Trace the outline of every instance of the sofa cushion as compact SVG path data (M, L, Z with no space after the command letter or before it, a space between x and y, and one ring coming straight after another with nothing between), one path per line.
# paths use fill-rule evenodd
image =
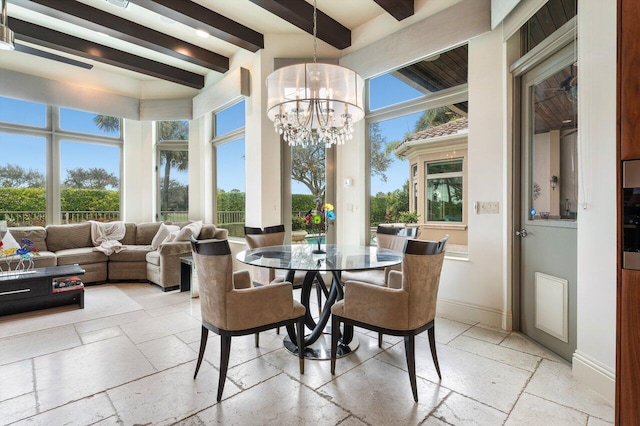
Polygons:
M158 251L152 251L146 254L146 261L150 264L152 264L158 266L160 265L160 255Z
M91 225L88 221L83 223L59 225L49 225L45 228L47 232L46 243L49 251L56 252L66 249L81 248L89 248L93 247L91 236Z
M147 222L145 223L141 223L137 225L136 234L136 238L135 245L151 245L152 241L158 230L162 222Z
M47 230L43 227L37 226L31 226L27 227L20 227L10 228L9 230L18 243L21 239L26 238L30 240L34 243L34 247L39 251L49 251L46 242Z
M202 226L202 221L194 221L184 226L176 236L175 241L189 241L191 236L197 239L200 233Z
M60 250L55 252L58 259L58 265L85 264L107 262L108 258L103 252L97 251L93 251L93 247L85 247L83 248L75 248Z
M165 239L170 233L180 230L179 226L175 225L169 225L162 223L159 228L151 243L152 250L156 250L158 247Z
M38 268L56 266L57 259L55 254L51 252L47 251L40 251L38 255L33 257L34 267ZM17 266L20 260L20 256L16 255L12 255L2 259L0 267L3 271L7 271L7 262L9 262L9 267L13 270Z
M119 241L124 245L135 245L136 243L136 235L137 227L135 223L132 223L129 222L125 223L125 236L120 240Z
M115 252L109 256L109 261L124 262L144 262L146 259L146 254L152 251L152 247L149 245L128 245L125 249L119 252Z

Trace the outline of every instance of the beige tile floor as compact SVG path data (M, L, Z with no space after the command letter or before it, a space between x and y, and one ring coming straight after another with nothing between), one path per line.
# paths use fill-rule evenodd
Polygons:
M355 353L337 361L336 377L331 375L328 361L307 361L305 375L299 375L297 358L283 351L281 337L272 332L261 333L261 348L254 348L253 336L233 338L228 378L221 403L215 403L219 361L218 339L212 336L197 381L192 378L200 340L199 299L190 299L187 293L163 292L148 284L121 284L86 288L87 307L83 313L71 306L0 318L0 350L0 424L33 425L204 425L213 424L236 425L368 425L576 425L591 426L613 424L614 411L610 403L572 377L570 365L521 335L440 317L436 319L436 339L443 380L438 382L425 333L416 340L419 403L413 403L405 362L402 339L386 335L382 349L378 349L376 334L357 329L360 346ZM112 315L104 306L126 306Z

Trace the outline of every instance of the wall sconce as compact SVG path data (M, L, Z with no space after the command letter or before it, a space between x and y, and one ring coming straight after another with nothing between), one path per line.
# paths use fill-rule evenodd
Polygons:
M553 191L554 190L555 190L557 186L558 182L558 176L554 175L553 174L550 180L550 185Z

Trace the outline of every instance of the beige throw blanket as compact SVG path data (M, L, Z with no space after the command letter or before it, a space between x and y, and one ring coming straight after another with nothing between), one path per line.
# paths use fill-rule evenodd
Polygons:
M91 236L94 247L93 251L100 251L108 255L122 251L126 248L118 240L124 238L126 230L124 222L120 221L103 223L101 222L90 221L91 225Z

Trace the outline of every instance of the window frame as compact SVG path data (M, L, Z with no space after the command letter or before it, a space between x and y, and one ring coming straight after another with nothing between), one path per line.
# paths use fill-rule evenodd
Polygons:
M465 173L465 157L444 157L446 158L429 160L424 162L425 172L425 203L424 210L426 217L424 223L429 225L438 224L466 224L465 216L466 214L465 209L466 205L465 194L465 186L466 182L464 177ZM461 203L462 201L461 220L459 221L436 221L428 219L429 205L430 201L428 195L430 175L432 180L433 179L462 178L462 196ZM444 173L438 173L428 174L428 165L434 164L453 161L451 160L459 160L462 166L460 171Z
M155 167L156 181L156 202L155 221L165 221L162 218L162 204L160 187L161 179L160 171L161 159L161 151L185 151L189 154L189 140L191 129L191 122L188 120L158 120L154 122L155 136L155 153L156 163ZM188 132L186 140L160 140L159 135L160 134L159 129L160 123L168 121L187 121ZM188 218L189 207L189 203L188 201L187 210L187 216ZM188 167L187 173L189 177L190 171ZM187 161L191 161L190 157Z
M119 174L120 186L119 191L120 219L123 215L123 189L124 119L120 117L120 133L118 137L106 136L60 129L60 109L65 107L45 105L46 123L45 127L32 126L24 124L0 121L0 132L45 138L45 152L46 159L45 166L45 177L46 199L45 220L47 224L62 224L61 197L62 179L60 175L61 169L61 141L66 141L113 146L119 148ZM43 104L39 102L26 101L38 104ZM4 96L9 99L21 100ZM84 112L95 113L90 111L82 111Z

